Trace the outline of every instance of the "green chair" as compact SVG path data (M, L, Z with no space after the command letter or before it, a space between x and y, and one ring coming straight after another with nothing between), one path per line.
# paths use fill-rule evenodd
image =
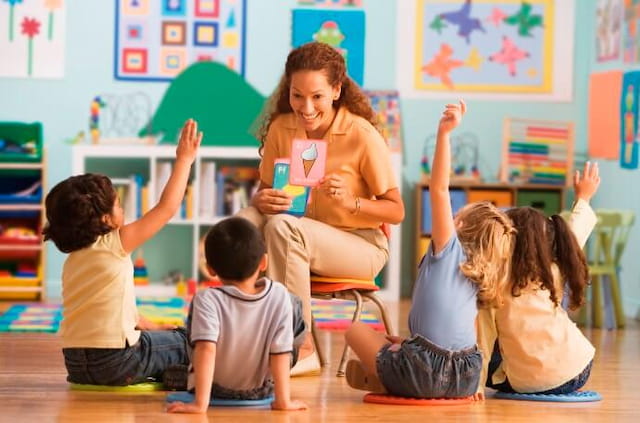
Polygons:
M592 241L587 253L590 274L592 279L591 292L591 306L592 322L595 327L603 327L603 311L606 305L603 301L603 291L608 285L615 316L615 326L622 329L625 324L625 318L621 298L619 276L620 262L628 240L629 234L635 220L635 215L633 211L624 210L598 209L596 213L598 217L598 221L592 235ZM605 285L605 277L610 283Z

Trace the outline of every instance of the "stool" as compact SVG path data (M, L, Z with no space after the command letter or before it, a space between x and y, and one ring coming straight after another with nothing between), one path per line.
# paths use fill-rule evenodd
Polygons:
M367 280L348 278L343 278L325 277L311 274L311 297L321 299L346 299L355 300L356 306L353 316L352 322L359 321L364 301L372 301L378 308L382 318L386 333L390 335L394 332L384 304L375 294L379 289L373 280ZM317 338L315 322L312 317L312 332L314 344L322 366L328 363L325 358ZM345 343L340 363L338 367L337 376L340 377L344 376L348 357L348 345Z

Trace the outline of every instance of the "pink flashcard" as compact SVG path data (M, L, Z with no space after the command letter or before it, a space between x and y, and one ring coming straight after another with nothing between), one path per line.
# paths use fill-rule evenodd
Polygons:
M292 142L290 173L290 184L294 185L313 186L317 185L319 181L325 174L325 169L327 150L327 145L326 141L320 140L310 140L296 139Z

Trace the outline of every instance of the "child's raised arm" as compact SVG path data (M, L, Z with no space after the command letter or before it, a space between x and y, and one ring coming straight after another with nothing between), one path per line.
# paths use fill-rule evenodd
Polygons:
M197 123L190 118L182 128L179 142L176 151L176 159L169 179L163 191L159 202L147 213L139 219L122 227L119 232L123 248L128 254L134 250L158 232L176 213L180 205L184 195L190 172L191 167L202 139L202 133L197 131Z
M584 165L583 175L581 175L579 170L575 170L573 182L576 199L580 199L589 202L592 197L596 193L600 183L598 163L587 161Z
M433 252L438 253L447 243L455 231L450 200L449 183L451 169L450 132L460 124L463 115L466 111L466 104L461 99L459 104L447 104L439 123L436 146L433 161L431 179L429 187L432 211L432 234Z

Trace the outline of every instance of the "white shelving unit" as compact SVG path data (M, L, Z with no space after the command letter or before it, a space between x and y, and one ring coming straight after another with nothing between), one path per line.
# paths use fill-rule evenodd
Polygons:
M206 146L200 148L193 168L191 181L193 188L193 217L189 219L173 218L168 225L192 226L192 254L191 273L185 277L199 279L198 256L199 242L203 227L208 227L220 221L225 216L200 216L200 209L201 192L199 192L201 172L204 163L211 161L246 161L248 165L257 165L259 158L257 147L210 147ZM74 175L81 174L92 170L87 168L87 159L99 159L128 160L133 159L148 160L149 179L148 184L149 206L157 202L156 195L158 188L156 179L158 163L175 159L175 145L99 145L77 145L73 147L72 164L72 171ZM379 293L382 298L389 301L395 301L399 299L400 289L400 268L401 232L399 226L393 226L390 242L391 257L385 271L384 286ZM393 163L398 175L398 181L401 181L401 154L393 154Z

